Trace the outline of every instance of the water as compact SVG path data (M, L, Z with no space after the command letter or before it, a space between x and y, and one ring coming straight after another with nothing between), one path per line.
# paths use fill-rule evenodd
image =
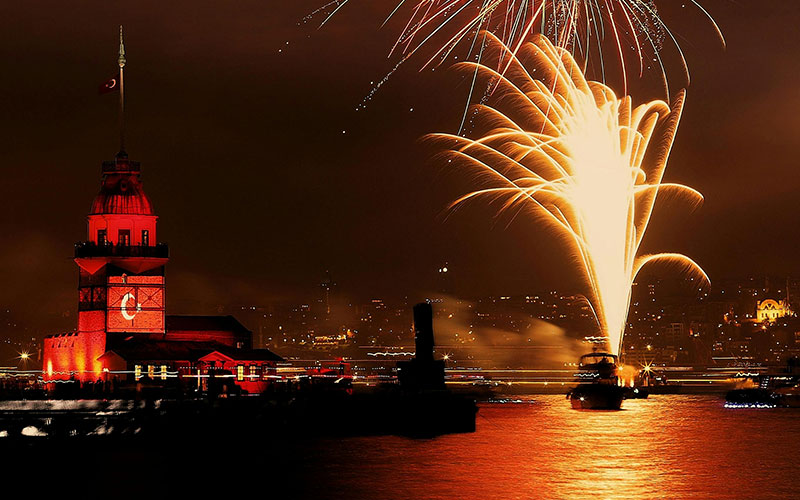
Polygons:
M363 499L453 499L710 498L799 498L794 482L800 471L800 409L725 409L720 398L712 396L662 396L626 401L622 412L573 411L563 396L534 396L519 404L481 404L475 434L441 436L427 441L388 436L321 440L288 453L297 459L292 469L304 497Z
M794 484L800 476L800 409L725 409L721 397L668 395L625 401L623 412L573 411L563 395L527 396L521 404L481 404L475 433L443 436L424 440L390 436L319 439L268 428L242 429L254 439L222 438L211 429L179 444L167 442L68 441L56 446L42 440L39 445L5 450L4 477L40 487L71 488L77 484L108 485L112 490L151 496L179 487L185 497L221 491L226 497L243 485L254 488L250 497L328 500L458 499L463 500L668 498L673 499L735 499L800 498ZM317 425L324 427L328 419L321 413ZM8 472L11 465L21 469L18 473Z

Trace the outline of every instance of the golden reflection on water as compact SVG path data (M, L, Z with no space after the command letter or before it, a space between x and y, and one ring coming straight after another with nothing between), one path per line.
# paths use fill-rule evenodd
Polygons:
M542 450L535 463L539 469L548 471L550 480L543 482L540 474L531 478L527 488L531 491L539 490L560 498L579 498L591 492L601 498L658 497L659 493L672 489L684 490L681 484L686 478L671 474L672 465L660 452L669 436L664 435L663 408L640 401L628 401L623 412L563 411L556 406L560 401L548 401L549 423L534 440L538 443L545 441L561 442L561 446L544 447L533 443L534 450Z
M394 437L349 438L322 442L305 465L316 479L311 489L326 498L375 499L508 499L551 498L555 499L682 498L797 498L794 480L800 470L795 452L800 444L800 409L748 410L725 409L719 396L675 396L625 401L622 412L573 411L563 396L533 396L530 403L481 405L475 434L442 436L428 441Z

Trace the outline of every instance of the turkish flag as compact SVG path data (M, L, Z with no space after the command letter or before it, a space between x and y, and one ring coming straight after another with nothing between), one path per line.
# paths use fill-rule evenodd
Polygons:
M108 80L101 85L98 90L99 94L106 94L114 92L119 90L119 75L118 75Z

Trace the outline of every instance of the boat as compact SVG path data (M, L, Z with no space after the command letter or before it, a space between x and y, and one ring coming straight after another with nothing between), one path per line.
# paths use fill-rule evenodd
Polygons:
M778 405L780 406L792 408L800 408L800 384L792 386L779 388L774 391L778 399Z
M646 365L639 373L637 386L641 391L644 390L648 394L656 394L660 395L667 394L678 394L681 390L681 384L672 382L662 373L657 373L655 368L650 365Z
M624 394L624 389L619 386L617 372L617 356L613 354L604 352L594 352L581 356L579 364L579 371L577 375L583 381L567 394L573 409L606 410L620 410Z
M791 357L784 368L776 367L766 372L745 380L742 387L729 391L726 395L725 408L773 408L777 407L800 408L800 359Z
M759 378L759 384L755 387L742 388L729 391L726 395L725 408L772 408L779 407L800 408L800 383L793 377L764 375Z
M682 385L677 383L662 383L664 384L659 384L648 386L647 389L650 394L659 395L666 395L677 394L681 393Z
M779 404L779 397L775 392L770 389L758 388L747 388L743 389L737 389L729 391L726 395L725 408L776 408Z
M623 387L623 393L624 399L647 399L649 396L649 392L648 388L644 387L636 386L630 387Z

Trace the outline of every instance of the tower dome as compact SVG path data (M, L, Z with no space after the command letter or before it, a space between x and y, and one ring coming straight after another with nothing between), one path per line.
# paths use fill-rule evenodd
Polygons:
M101 189L91 205L90 215L110 214L127 215L154 215L153 207L149 198L145 193L140 178L140 167L139 162L130 161L124 153L119 153L114 161L103 162L103 177Z

